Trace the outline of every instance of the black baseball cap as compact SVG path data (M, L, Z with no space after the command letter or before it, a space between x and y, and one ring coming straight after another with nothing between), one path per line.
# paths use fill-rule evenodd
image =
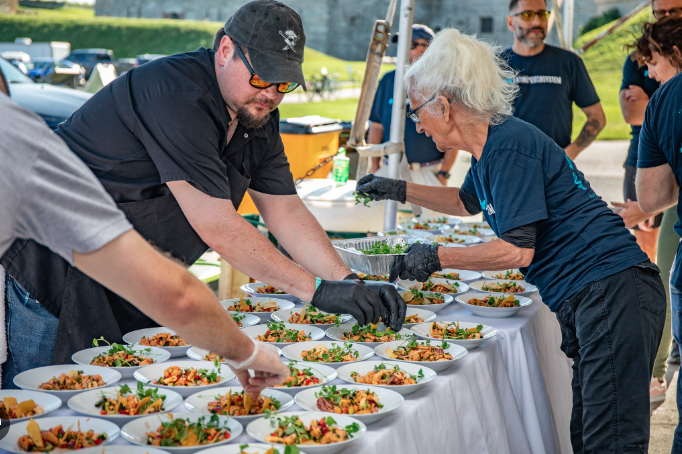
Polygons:
M271 83L288 82L294 82L300 84L305 90L305 80L302 69L306 37L304 32L301 18L295 11L283 3L272 0L253 0L240 7L227 21L224 26L224 31L235 42L247 48L250 61L256 73L263 81Z
M412 29L412 39L424 39L430 42L433 38L435 34L431 28L425 25L421 24L413 24ZM394 33L390 40L394 43L398 43L398 33Z

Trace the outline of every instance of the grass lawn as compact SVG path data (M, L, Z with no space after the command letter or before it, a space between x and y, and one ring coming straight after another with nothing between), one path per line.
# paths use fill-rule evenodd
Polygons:
M298 104L280 104L279 108L281 118L297 117L311 115L319 115L324 117L345 120L351 120L355 117L358 99L351 98L329 101L304 103Z

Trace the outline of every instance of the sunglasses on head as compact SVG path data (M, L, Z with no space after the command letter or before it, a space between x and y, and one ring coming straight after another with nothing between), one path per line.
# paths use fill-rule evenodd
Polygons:
M537 15L540 20L548 20L550 15L550 11L545 10L539 11L533 11L527 10L529 11L524 11L517 13L511 15L515 17L520 16L525 21L532 21L536 15Z
M412 41L411 44L411 49L416 49L417 47L421 47L428 48L430 44L426 43L421 43L414 41Z
M658 20L668 15L673 16L679 17L682 16L682 8L670 8L672 9L664 10L655 10L653 11L653 15L656 20Z
M249 81L250 85L256 88L260 89L264 89L268 88L273 85L277 85L277 91L280 93L289 93L295 90L300 84L292 82L273 83L269 83L262 80L258 77L253 69L247 60L240 47L240 46L235 43L235 48L238 55L245 65L250 72L251 73L251 77Z

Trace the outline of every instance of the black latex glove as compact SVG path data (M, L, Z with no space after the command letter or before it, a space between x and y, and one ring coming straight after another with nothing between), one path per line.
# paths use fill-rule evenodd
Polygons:
M397 332L402 328L406 313L406 304L394 286L384 282L366 281L365 285L380 296L382 303L381 318L383 322L394 331Z
M414 243L407 248L405 256L399 256L390 271L389 281L393 282L398 278L405 280L415 280L421 282L425 282L434 272L442 270L438 254L438 244L430 244Z
M314 294L311 303L315 307L329 313L347 313L353 316L361 326L373 323L377 323L382 313L382 302L380 297L361 282L356 280L330 281L322 280Z
M355 190L363 196L369 197L372 201L381 200L393 200L405 203L406 199L406 182L401 180L379 177L372 174L368 174L360 179L357 183Z

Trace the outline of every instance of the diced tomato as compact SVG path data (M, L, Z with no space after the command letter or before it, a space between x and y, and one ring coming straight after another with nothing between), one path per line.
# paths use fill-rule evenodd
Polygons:
M108 413L104 410L101 410L100 413L101 415L105 415Z

